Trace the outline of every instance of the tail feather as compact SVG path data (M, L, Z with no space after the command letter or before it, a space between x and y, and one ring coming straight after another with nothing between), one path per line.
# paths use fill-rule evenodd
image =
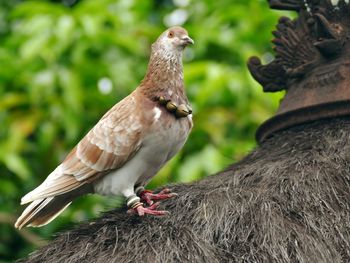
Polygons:
M26 226L33 226L38 227L47 224L57 217L65 208L69 206L71 202L71 198L68 199L66 196L62 195L61 196L44 198L45 199L39 199L34 201L24 210L22 214L17 220L14 226L19 229Z
M52 212L41 217L38 217L29 224L26 226L36 227L40 227L49 223L52 221L66 209L71 203L72 202L69 202L58 211L57 210L53 211Z
M63 194L68 193L82 186L82 182L76 180L74 176L70 175L59 174L55 173L56 169L43 183L33 190L22 197L21 202L22 205L28 203L35 201L33 200L43 199L47 197L56 196Z
M47 224L56 218L63 210L69 206L72 201L79 196L93 192L93 186L90 184L85 184L69 192L64 193L59 195L40 198L35 200L24 210L22 214L17 220L15 224L15 227L20 229L26 226L33 226L38 227Z

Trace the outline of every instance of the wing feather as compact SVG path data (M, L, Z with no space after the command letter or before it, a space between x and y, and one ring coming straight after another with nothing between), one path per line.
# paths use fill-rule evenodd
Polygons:
M68 155L61 165L56 168L41 185L26 195L22 199L22 204L36 200L69 192L106 174L108 171L117 169L124 165L139 150L142 145L142 114L138 114L138 110L136 100L133 93L114 106L111 110L107 112L95 126L78 144Z

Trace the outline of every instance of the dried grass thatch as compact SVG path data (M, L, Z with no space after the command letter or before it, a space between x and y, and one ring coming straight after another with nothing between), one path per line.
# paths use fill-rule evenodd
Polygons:
M178 198L163 202L163 207L172 212L171 216L160 218L149 217L143 218L127 215L125 209L107 212L95 221L81 225L77 229L65 232L45 247L34 253L21 262L188 262L350 262L350 118L328 121L322 121L297 127L278 133L239 162L225 171L196 183L175 185L171 188L179 194Z

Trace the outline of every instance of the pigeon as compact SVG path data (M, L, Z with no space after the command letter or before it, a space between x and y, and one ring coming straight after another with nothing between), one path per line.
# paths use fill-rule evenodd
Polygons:
M72 150L58 167L46 178L42 184L21 198L21 204L29 204L15 223L15 227L19 229L26 226L40 227L47 224L57 217L76 198L83 195L93 193L111 196L124 196L130 213L134 213L140 216L147 214L159 216L168 214L168 211L158 210L159 202L153 202L176 196L168 188L156 194L144 188L152 178L184 145L193 126L192 117L192 110L184 89L182 55L186 46L194 43L184 28L176 26L165 30L152 45L150 58L147 70L144 78L133 92L111 108Z

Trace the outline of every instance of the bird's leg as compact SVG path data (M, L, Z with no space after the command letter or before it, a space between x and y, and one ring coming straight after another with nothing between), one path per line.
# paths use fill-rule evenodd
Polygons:
M146 214L154 215L159 216L168 215L169 213L168 211L158 210L156 209L159 207L159 203L158 202L153 204L148 207L144 207L143 203L140 202L140 198L138 196L134 195L133 195L127 198L127 205L130 209L129 208L128 213L136 213L140 216L144 216Z
M142 201L151 206L152 205L154 201L158 201L168 199L177 196L177 194L175 193L171 193L170 189L166 188L156 194L149 190L144 190L146 189L142 186L140 186L135 189L136 194L140 197L141 201Z

